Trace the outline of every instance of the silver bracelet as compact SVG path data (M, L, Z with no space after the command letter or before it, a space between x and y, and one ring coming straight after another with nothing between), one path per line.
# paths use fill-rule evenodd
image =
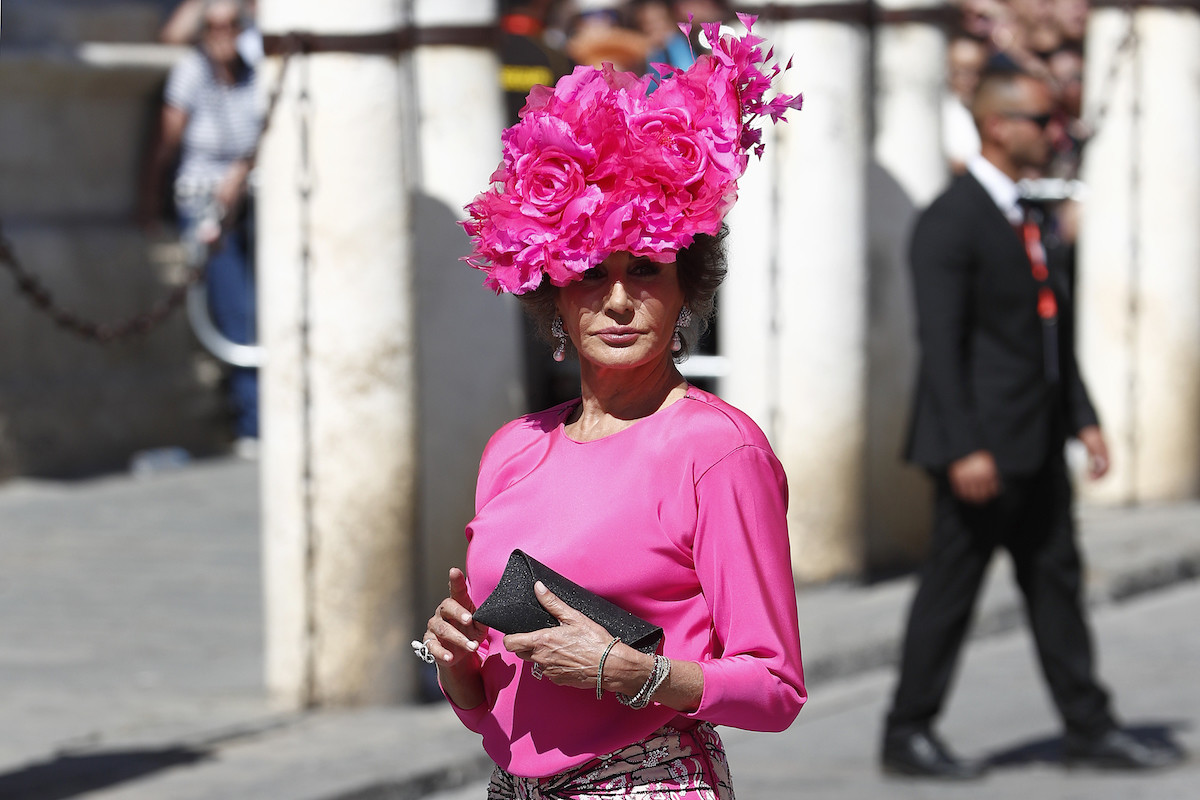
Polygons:
M659 689L669 676L671 668L671 662L667 657L655 654L652 670L646 681L637 694L631 697L618 693L617 698L623 704L634 709L641 709L646 707L654 693Z
M608 644L604 650L600 658L596 683L596 697L598 701L603 698L603 689L602 685L604 665L609 654L614 646L621 641L619 637L614 637Z

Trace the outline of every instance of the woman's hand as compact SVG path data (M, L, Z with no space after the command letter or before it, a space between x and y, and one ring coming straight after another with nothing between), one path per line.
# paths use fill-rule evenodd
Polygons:
M522 659L540 667L545 678L558 685L590 690L595 690L600 659L613 637L607 630L567 604L547 589L539 580L535 585L535 592L541 604L561 625L528 633L506 635L503 641L505 648ZM652 670L654 658L619 643L611 651L604 668L604 689L634 694ZM628 692L630 684L634 692Z
M543 607L560 622L559 626L523 634L511 634L504 637L504 648L523 659L541 667L543 677L558 685L594 691L601 657L613 638L607 630L567 604L551 592L540 581L535 583L536 596ZM646 654L620 641L609 652L604 664L602 689L633 697L650 677L654 667L654 656ZM703 694L704 681L700 667L696 662L672 660L670 676L653 696L654 701L679 711L692 712L698 708Z
M449 572L449 596L442 601L427 624L427 632L421 637L438 666L459 666L464 661L473 661L479 645L486 638L487 628L473 622L474 605L467 593L465 574L459 568L451 568Z
M222 213L222 218L237 214L245 195L248 177L251 167L249 160L239 159L231 164L214 191L214 199Z
M479 645L486 637L488 629L472 620L475 607L468 594L465 575L458 567L449 570L449 596L442 601L427 624L427 629L421 638L438 668L440 682L449 699L463 709L473 708L485 700L480 673L480 660L477 654Z

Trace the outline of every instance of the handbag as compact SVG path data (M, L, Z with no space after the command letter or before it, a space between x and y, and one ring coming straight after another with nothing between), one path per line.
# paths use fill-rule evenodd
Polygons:
M571 581L520 550L516 548L510 556L498 585L473 614L474 621L507 634L524 633L556 626L560 624L538 601L533 584L539 580L553 593L570 606L602 626L611 634L630 646L647 654L654 654L664 635L662 629Z

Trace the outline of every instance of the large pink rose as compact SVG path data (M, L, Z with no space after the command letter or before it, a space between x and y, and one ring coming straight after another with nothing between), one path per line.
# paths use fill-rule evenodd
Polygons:
M587 192L586 175L595 159L595 147L579 142L570 127L561 119L543 114L537 114L527 117L507 132L504 138L504 160L508 168L504 177L505 189L520 198L522 210L548 224L557 223L564 209L575 199Z
M689 185L702 179L708 167L712 141L693 127L688 109L676 107L648 110L628 117L628 139L637 156L640 168L656 179L669 183L671 188Z

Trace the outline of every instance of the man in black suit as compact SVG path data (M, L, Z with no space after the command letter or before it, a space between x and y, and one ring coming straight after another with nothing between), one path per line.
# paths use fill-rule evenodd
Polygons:
M1109 467L1105 440L1075 363L1068 270L1043 248L1040 228L1018 201L1017 179L1046 165L1054 133L1053 98L1047 86L1030 75L1010 70L984 73L972 109L982 142L981 154L919 218L910 247L922 355L906 458L929 471L936 483L935 519L930 551L910 613L897 688L886 722L882 762L888 773L947 778L974 778L983 774L983 764L956 759L931 728L945 701L981 582L996 547L1010 551L1045 678L1066 729L1063 754L1069 760L1114 767L1141 768L1167 763L1171 754L1136 739L1116 726L1107 694L1094 677L1091 642L1081 597L1081 568L1072 515L1072 490L1062 451L1067 436L1077 436L1087 448L1091 478L1101 477Z

